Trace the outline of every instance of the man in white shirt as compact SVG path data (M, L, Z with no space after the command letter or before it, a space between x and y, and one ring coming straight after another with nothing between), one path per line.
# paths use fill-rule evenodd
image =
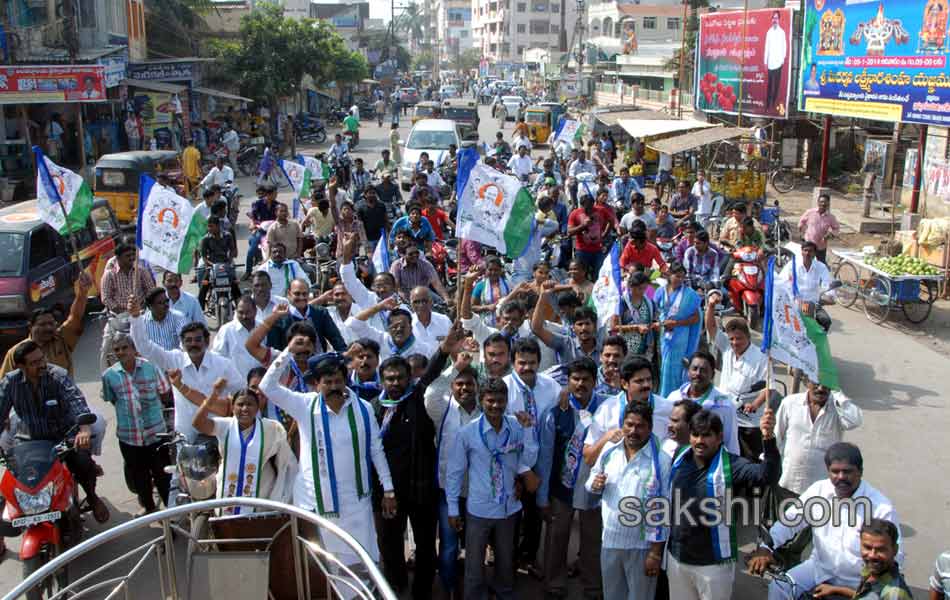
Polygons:
M784 266L779 276L780 281L793 282L797 285L800 301L815 304L815 319L826 331L830 328L831 318L821 306L823 304L835 304L835 295L833 291L827 291L833 279L828 267L823 263L815 259L817 247L813 241L804 241L801 245L801 260L792 260Z
M639 221L643 223L647 230L649 239L654 239L656 235L657 224L655 215L649 212L645 211L645 200L642 194L634 193L631 201L632 210L626 213L620 221L620 228L622 232L629 233L633 228L635 222Z
M739 441L742 456L751 460L757 460L762 451L762 442L759 428L762 415L770 390L751 391L753 385L767 381L769 364L767 356L756 346L752 344L750 331L745 319L733 318L726 322L723 331L717 327L715 313L722 296L714 290L708 297L705 313L705 323L708 339L712 340L721 354L720 368L721 374L717 388L728 395L736 409Z
M337 327L345 342L349 346L359 337L355 335L346 324L347 319L354 314L363 310L355 305L352 298L342 283L337 283L330 291L311 302L328 305L327 311Z
M444 590L455 590L458 580L456 571L461 539L465 531L458 531L448 525L448 507L446 497L446 474L450 455L455 446L459 431L465 426L479 418L482 413L478 398L478 373L468 364L458 369L457 355L453 360L451 388L447 393L433 393L433 385L428 386L425 395L425 405L427 414L436 426L436 450L438 459L437 478L439 489L439 577ZM459 500L460 511L464 511L467 495L467 484L463 484Z
M704 228L708 225L709 219L713 211L713 203L711 187L705 176L705 171L701 169L697 173L697 178L692 187L690 194L698 199L698 206L694 217Z
M767 93L764 110L769 111L776 110L783 115L785 111L778 107L776 103L784 100L779 97L780 86L782 78L782 72L787 56L787 41L785 32L780 26L780 12L775 10L771 18L771 26L766 34L763 52L763 63L767 70Z
M527 183L529 177L533 172L533 163L526 147L522 146L518 148L518 153L510 158L506 167L517 177L524 183Z
M240 147L240 139L236 130L232 128L229 128L222 137L221 142L228 150L228 156L232 170L232 181L233 179L233 169L237 168L236 158Z
M252 277L252 286L251 290L256 310L256 315L255 320L258 325L269 315L273 312L276 307L282 304L288 304L287 298L271 294L272 287L271 276L265 271L256 271Z
M671 405L683 399L692 400L719 417L723 426L723 436L722 443L728 452L737 455L741 454L738 438L738 426L736 409L731 399L714 385L712 380L715 369L715 358L708 352L699 350L690 357L688 372L689 382L668 395L667 400Z
M773 580L769 587L769 600L794 600L804 591L811 591L823 585L856 589L861 581L864 564L861 554L861 527L872 518L888 520L900 529L899 518L893 503L881 492L863 480L863 459L857 447L844 441L831 446L826 452L824 461L827 467L828 477L812 484L798 498L799 502L787 507L783 518L770 527L773 548L760 547L749 563L750 572L761 573L773 562L772 552L787 542L800 531L811 528L813 549L809 558L787 572L795 586ZM811 519L802 518L803 506L811 507L812 516L823 510L821 526L810 525ZM904 552L899 548L896 560L898 564L903 564Z
M163 370L180 370L182 381L186 387L196 390L206 396L210 395L215 381L223 377L227 383L225 389L229 394L245 387L245 377L240 374L230 359L209 350L210 334L206 326L200 323L187 324L181 331L181 349L166 350L150 340L146 330L146 322L137 299L129 299L128 310L131 318L131 337L139 354ZM191 424L198 407L176 388L174 394L175 416L175 430L183 434L190 442L196 438L197 432Z
M212 344L212 351L222 356L230 358L239 373L248 373L251 369L262 366L246 349L245 344L256 324L256 315L257 311L252 297L244 295L237 303L233 319L219 328Z
M214 185L218 185L223 189L227 183L235 181L234 171L231 166L225 165L223 157L218 156L215 161L215 165L200 182L200 187L204 189L209 189Z
M344 358L334 353L312 356L306 376L308 381L317 381L310 392L295 392L278 383L293 358L295 348L288 346L272 363L259 385L266 397L298 422L300 435L300 455L309 458L301 461L294 487L294 505L328 518L356 539L375 562L379 560L379 548L374 524L370 470L374 470L383 488L382 511L384 518L391 518L396 512L395 492L372 406L347 388L347 372ZM358 559L351 549L334 535L323 536L326 549L336 555L345 566L359 565Z
M280 296L285 296L290 284L294 279L303 279L309 283L310 279L309 275L296 260L285 258L286 249L283 243L278 242L269 245L270 259L256 268L254 272L266 272L272 284L273 291Z
M775 431L778 447L783 459L782 475L778 485L795 495L801 494L808 487L827 476L827 469L824 463L825 452L834 444L843 441L843 432L859 428L863 423L863 411L844 394L817 383L809 382L807 392L789 395L783 399L776 414L776 427Z
M412 332L415 337L433 348L437 347L448 334L453 322L446 315L432 311L433 302L431 293L427 287L418 286L410 292L410 302L413 313L413 320Z
M413 334L412 316L410 312L400 307L397 298L391 297L347 319L346 325L356 337L365 337L376 341L380 346L380 359L384 362L387 358L397 355L407 357L413 354L421 354L427 358L431 357L434 353L436 348L417 338ZM383 311L388 311L387 330L383 331L374 327L367 323L369 319Z
M666 185L670 184L672 188L671 176L672 177L673 160L671 154L660 153L658 159L658 170L655 182L655 191L658 198L662 199Z

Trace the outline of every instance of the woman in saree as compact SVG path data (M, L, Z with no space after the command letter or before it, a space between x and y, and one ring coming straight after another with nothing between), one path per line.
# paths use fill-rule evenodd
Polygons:
M659 394L665 397L680 386L686 379L686 370L683 365L683 359L693 354L698 348L701 327L700 318L700 296L688 286L684 284L686 273L685 267L681 263L673 262L669 267L669 282L658 290L653 298L657 308L660 351L660 385Z
M628 355L641 355L647 357L652 363L654 355L653 350L655 339L654 331L658 316L656 307L652 300L646 296L646 289L649 284L649 278L644 272L633 272L628 276L620 305L620 314L612 317L611 332L619 334L625 339L628 349Z
M491 256L485 260L485 276L475 284L472 293L472 312L482 315L485 324L494 327L496 310L503 299L511 293L512 289L506 277L504 277L505 272L501 259L496 256Z
M231 417L220 417L209 415L210 407L218 404L220 393L224 386L224 379L219 379L194 416L193 425L200 433L216 436L222 457L218 472L217 497L253 497L289 503L292 497L293 484L296 476L297 462L288 442L285 429L279 422L260 416L262 397L259 391L249 388L236 392L231 399ZM224 510L224 514L242 514L240 506Z

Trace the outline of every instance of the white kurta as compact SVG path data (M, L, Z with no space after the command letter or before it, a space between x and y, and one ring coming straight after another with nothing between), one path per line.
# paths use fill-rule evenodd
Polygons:
M279 422L266 418L262 418L265 446L262 453L263 464L259 465L260 477L259 498L267 499L287 503L291 502L294 478L296 477L298 466L297 461L289 445L285 429ZM215 436L218 440L219 447L223 455L228 432L232 425L234 417L212 417ZM225 464L223 458L217 474L218 498L223 497L225 488L224 476ZM229 451L240 452L240 441L231 439Z
M360 399L351 391L339 412L328 410L329 431L332 444L339 502L339 515L331 518L333 522L355 538L375 561L379 561L378 546L370 495L358 498L352 440L347 408L353 402L362 402L372 416L372 406ZM285 349L272 363L260 384L260 389L270 400L293 417L300 425L300 457L310 457L313 441L309 425L311 418L311 406L317 394L294 392L280 385L279 379L292 358ZM300 464L294 486L293 498L295 506L316 512L315 486L312 461L305 458ZM376 418L370 418L371 440L371 459L376 473L385 491L393 490L389 467L384 452ZM353 564L357 558L342 541L329 534L324 540L327 549L337 555L346 564ZM366 447L362 441L360 447Z

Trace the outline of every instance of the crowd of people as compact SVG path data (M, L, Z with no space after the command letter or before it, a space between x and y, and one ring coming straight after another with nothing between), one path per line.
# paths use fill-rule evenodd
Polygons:
M203 300L182 289L182 275L167 271L156 276L130 243L120 243L99 284L106 307L131 319L128 333L107 327L103 339L102 398L115 409L116 437L144 514L176 503L178 485L163 469L169 464L164 407L173 407L175 430L191 440L216 438L221 451L217 493L221 497L255 496L291 503L338 523L379 562L392 589L431 599L436 577L441 597L517 598L516 574L538 579L547 598L569 597L569 580L577 575L580 589L570 598L727 600L732 597L738 556L735 522L702 521L704 500L758 497L762 488L782 500L797 498L803 503L866 498L862 518L811 525L792 507L771 526L772 545L763 545L749 562L752 572L765 572L782 557L790 582L772 581L768 597L794 599L804 592L860 598L910 599L901 571L900 522L893 501L863 478L862 452L842 435L862 424L862 410L843 393L816 382L782 399L756 385L769 379L769 359L756 347L743 317L717 318L722 291L702 297L690 281L731 276L728 255L719 245L765 247L760 225L746 206L736 206L714 236L701 212L704 178L678 184L668 203L645 208L644 189L604 157L602 142L597 139L567 160L544 155L530 173L537 214L530 244L512 265L472 240L460 240L456 295L430 262L434 243L452 238L452 200L431 184L431 160L421 165L404 210L395 170L383 155L382 183L344 191L333 176L297 222L269 184L262 183L250 214L255 224L273 220L277 226L251 235L247 264L266 246L266 259L243 275L250 289L234 288L235 318L210 335ZM71 378L89 279L76 282L76 300L62 325L51 310L32 315L30 337L8 350L0 378L0 420L36 439L60 439L90 407ZM823 252L837 226L825 197L800 219L804 260L780 276L796 278L802 295L818 294L828 277ZM101 471L93 457L105 434L101 414L96 425L80 427L71 468L101 523L111 518L95 487ZM591 306L592 282L615 241L621 241L624 288L620 313L604 320ZM300 261L305 230L335 237L339 280L330 290L312 295L312 276ZM235 258L234 224L213 214L199 253L203 266ZM391 270L365 274L366 260L378 244L389 244ZM935 593L949 593L950 570L943 555L932 583ZM664 258L654 241L683 232L672 258ZM656 522L643 516L666 501L674 507ZM667 282L653 291L650 271L661 270ZM502 170L517 168L492 156L482 159ZM357 559L328 542L346 563ZM411 568L405 541L411 526Z

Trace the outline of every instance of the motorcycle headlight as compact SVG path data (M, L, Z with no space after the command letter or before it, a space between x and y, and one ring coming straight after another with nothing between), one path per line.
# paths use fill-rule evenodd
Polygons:
M31 494L18 488L14 488L15 498L17 503L24 515L32 515L42 513L48 511L50 507L54 488L52 481L36 494Z

